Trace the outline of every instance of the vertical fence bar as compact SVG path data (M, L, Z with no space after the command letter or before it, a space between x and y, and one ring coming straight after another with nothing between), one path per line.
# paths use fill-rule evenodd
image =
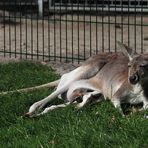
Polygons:
M102 50L104 53L104 0L102 2L102 13L101 11L102 15L101 18L102 16L102 22L101 20L102 26Z
M37 39L36 45L37 59L38 61L39 59L39 12L40 14L39 9L39 3L38 3L37 7L38 11L37 9L36 23L36 41Z
M84 30L83 28L84 41L84 58L83 58L85 61L86 57L86 25L85 27L86 23L86 17L85 13L86 9L85 11L86 5L86 1L84 2L83 11L84 11L83 14L83 26Z
M27 2L25 0L25 15L26 13L25 18L25 48L26 60L28 57L28 38L27 40L28 34L28 28L27 30L28 26L27 28L28 24L28 20L27 13L28 13L27 6Z
M42 14L42 60L44 61L45 54L45 50L44 39L44 32L45 34L44 29L44 0L42 0L42 11L43 9Z
M31 9L31 58L33 61L33 10ZM33 8L33 4L31 0L31 7L32 9Z
M143 0L141 0L141 5L142 3L141 8L141 25L140 23L141 29L141 53L143 53Z
M10 11L7 17L9 23L8 27L9 33L8 32L9 36L9 57L11 57L11 22ZM9 3L9 8L10 6L10 0L8 1Z
M99 43L98 38L98 1L97 0L95 1L96 3L96 55L98 51L98 41Z
M66 62L68 62L68 49L67 46L68 48L67 43L68 39L67 34L67 28L68 30L67 25L67 19L68 21L67 15L67 11L68 3L66 3L66 8L65 21L65 27L66 33L65 31L66 35L66 43L65 41L66 47L65 45L66 49Z
M130 2L128 2L128 46L130 46Z
M117 1L115 0L115 25L114 23L115 27L115 53L117 50L116 42L117 36L117 32L116 28L117 20L117 11L116 13L117 9L116 8L117 4L116 6Z
M5 23L5 1L3 1L4 10L3 11L3 37L4 35L3 40L4 48L3 46L4 50L4 58L6 55L6 35L5 37L6 33L5 26L6 28Z
M61 0L60 1L60 6L59 4L60 8L60 50L59 48L60 52L60 63L62 60L62 13L61 15L62 11L61 9L62 5Z
M51 41L50 43L51 38L50 33L51 32L51 28L50 24L51 22L49 21L51 21L50 17L51 13L50 15L51 11L51 9L50 11L52 4L50 0L48 0L49 4L49 9L48 22L48 57L50 62L51 58L50 60L51 56L50 50L51 51L50 45Z
M74 27L73 20L74 22L73 16L73 12L74 14L73 9L73 0L72 2L72 10L71 17L71 21L72 35L72 64L74 61L74 36L73 35L74 31Z
M135 53L137 49L137 44L136 46L137 43L137 38L136 37L137 33L136 35L137 30L135 29L137 29L136 18L136 7L137 1L135 0L134 14L134 43L135 47L134 45L135 49Z
M123 2L121 2L121 41L123 44L123 35L124 37L123 31L124 27L123 29Z
M77 1L78 6L77 7L78 11L77 16L77 30L78 30L77 34L78 40L77 39L78 51L78 64L80 60L80 59L79 55L80 57L80 50L79 41L80 37L79 34L80 36L79 30L80 32L79 27L79 1Z
M110 0L108 0L108 50L110 53Z
M89 21L90 27L90 31L89 29L90 33L90 44L89 42L90 46L90 52L89 50L90 54L89 52L90 57L92 53L91 54L92 46L92 33L91 28L92 30L91 19L91 14L89 18L90 20ZM91 9L92 6L91 1L89 1L90 5L89 3L90 7L89 5L90 9L89 8L90 14L92 10Z
M16 55L17 49L16 37L17 35L16 36L17 27L16 29L16 25L15 23L14 31L14 39L15 37L14 42L15 46L14 44L15 48L14 46L15 50L14 48L15 55L15 59L17 57L17 53ZM17 11L15 11L14 18L14 19L16 23L17 17ZM16 8L16 0L15 1L14 5Z
M22 18L21 11L18 13L20 13L19 16L20 30L20 57L22 60ZM19 11L21 9L22 5L21 4L21 0L19 3L19 8L20 6Z
M54 25L54 61L56 61L56 20L55 15L56 7L55 9L56 5L54 4L53 8L54 6L53 19L54 23L53 21Z

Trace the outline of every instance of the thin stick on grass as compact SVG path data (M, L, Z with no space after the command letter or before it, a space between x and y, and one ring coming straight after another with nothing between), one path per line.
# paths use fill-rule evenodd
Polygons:
M61 79L57 80L53 82L48 83L37 86L25 88L15 90L3 92L0 92L0 95L5 95L9 93L20 92L18 93L23 93L32 92L38 90L47 88L51 88L55 87L59 84L60 80Z

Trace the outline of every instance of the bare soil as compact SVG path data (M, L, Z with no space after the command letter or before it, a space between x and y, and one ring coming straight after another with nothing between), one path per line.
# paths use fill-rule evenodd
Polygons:
M66 66L65 61L65 57L80 59L88 58L90 55L94 54L99 51L114 51L119 49L115 44L116 40L122 41L127 44L138 52L146 52L148 48L148 16L141 16L143 17L137 15L136 20L134 16L106 16L91 16L73 15L73 17L70 15L64 15L62 16L55 16L50 18L50 21L44 20L16 19L17 24L9 23L4 25L2 22L0 25L0 62L8 59L3 57L5 52L5 57L9 57L19 59L31 59L49 62L51 60L56 60L56 62L50 62L53 67L59 69L64 66L63 71L72 67L74 68L71 63ZM59 59L58 57L63 57L61 61L58 63ZM23 52L23 55L18 54ZM44 60L42 55L45 55ZM132 25L136 23L136 26ZM8 53L12 51L12 54ZM97 21L99 23L94 23ZM126 25L129 23L131 25ZM58 58L53 58L56 56ZM71 61L70 59L66 61ZM62 65L60 62L63 62ZM77 22L79 19L79 23ZM107 23L110 22L110 24ZM143 24L143 26L140 25Z

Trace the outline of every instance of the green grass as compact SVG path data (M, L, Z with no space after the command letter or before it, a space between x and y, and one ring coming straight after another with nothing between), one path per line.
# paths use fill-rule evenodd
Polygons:
M0 96L0 148L41 148L45 147L66 148L148 148L148 120L144 118L144 115L148 113L147 111L134 114L134 115L122 118L120 114L113 106L110 102L106 101L99 104L89 105L78 111L72 106L65 108L52 111L47 114L46 115L36 119L25 119L21 118L21 115L28 111L30 105L36 101L41 99L50 94L53 90L44 90L31 93L16 93ZM38 63L28 62L24 62L17 63L12 63L0 65L0 91L12 90L25 87L32 86L45 83L56 79L59 77L51 69ZM57 103L62 101L55 101L51 103Z

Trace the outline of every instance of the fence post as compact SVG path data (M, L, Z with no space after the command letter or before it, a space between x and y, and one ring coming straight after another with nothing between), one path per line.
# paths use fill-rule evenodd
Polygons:
M39 16L41 16L42 18L43 14L43 0L38 0L38 8Z

